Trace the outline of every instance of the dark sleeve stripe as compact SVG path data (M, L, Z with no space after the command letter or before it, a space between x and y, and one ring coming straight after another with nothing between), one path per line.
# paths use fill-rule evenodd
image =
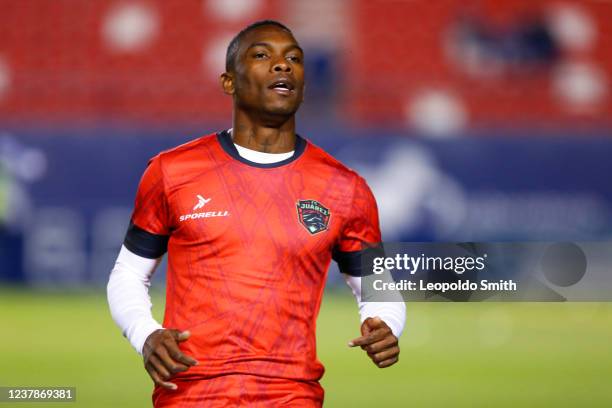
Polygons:
M130 222L124 241L124 246L133 253L140 256L151 259L157 259L166 253L169 237L170 236L153 234L142 229Z
M374 274L373 273L373 261L375 257L385 257L384 245L381 243L376 243L372 244L363 244L364 249L357 251L341 251L334 249L332 253L332 257L337 263L341 272L356 277L362 277ZM367 265L364 271L362 265Z
M362 277L362 272L361 257L364 251L354 251L346 252L334 250L332 254L332 258L336 261L341 272L355 277Z

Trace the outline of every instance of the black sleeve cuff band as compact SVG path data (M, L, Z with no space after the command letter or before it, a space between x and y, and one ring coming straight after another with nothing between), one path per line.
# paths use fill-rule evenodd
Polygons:
M150 259L156 259L164 255L167 251L169 236L153 234L142 229L130 222L123 244L129 250L135 254Z
M332 254L332 258L336 261L341 272L347 274L351 276L358 277L362 276L362 272L361 257L363 251L357 251L345 252L334 250Z
M364 249L357 251L349 251L345 252L333 249L332 257L337 263L341 272L356 277L363 277L373 274L373 270L371 267L374 257L384 256L384 248L381 242L374 244L364 244ZM366 266L365 270L362 266Z

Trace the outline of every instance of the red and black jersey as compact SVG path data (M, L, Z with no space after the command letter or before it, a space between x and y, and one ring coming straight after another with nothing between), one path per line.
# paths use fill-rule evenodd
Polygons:
M240 373L308 381L320 379L324 368L316 357L315 327L329 264L334 258L344 273L360 276L359 252L363 243L378 243L381 239L375 200L364 179L318 147L298 136L293 157L271 164L259 164L248 161L239 155L228 131L200 138L160 154L151 160L140 182L130 226L124 244L131 252L154 259L168 252L168 263L164 327L191 331L191 339L180 344L181 349L201 362L177 377L208 378L229 373Z

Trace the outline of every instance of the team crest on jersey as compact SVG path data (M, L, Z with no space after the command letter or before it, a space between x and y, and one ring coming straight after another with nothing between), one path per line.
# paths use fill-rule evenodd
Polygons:
M331 215L329 209L324 206L320 203L314 200L299 200L297 203L297 213L299 222L313 235L323 231L327 230L329 222L330 216Z

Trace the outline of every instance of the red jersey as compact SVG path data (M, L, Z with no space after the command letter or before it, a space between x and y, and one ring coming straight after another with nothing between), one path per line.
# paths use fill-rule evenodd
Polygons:
M139 255L155 259L168 251L166 306L163 327L191 331L190 339L180 344L181 349L201 363L174 377L180 379L209 378L227 374L246 374L309 381L319 380L324 370L316 355L315 327L329 265L333 256L343 272L358 276L360 272L359 252L363 243L376 243L381 241L375 200L364 179L318 147L298 136L293 157L271 164L257 164L240 157L227 131L203 137L159 154L150 161L139 185L132 221L125 240L126 248Z

